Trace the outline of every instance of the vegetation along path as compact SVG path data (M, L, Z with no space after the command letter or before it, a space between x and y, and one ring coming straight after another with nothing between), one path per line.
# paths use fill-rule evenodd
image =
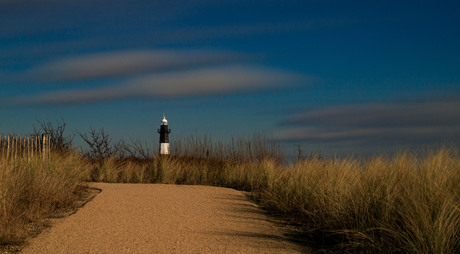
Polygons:
M242 192L226 188L203 186L148 184L119 184L95 183L91 185L103 191L76 213L64 219L60 219L38 237L31 240L29 245L23 249L23 253L297 253L302 252L302 248L286 240L281 229L267 218L259 208L248 200Z

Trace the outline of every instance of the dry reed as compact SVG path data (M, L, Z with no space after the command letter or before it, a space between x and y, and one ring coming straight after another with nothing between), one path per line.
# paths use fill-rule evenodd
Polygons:
M278 213L296 223L310 237L308 241L317 246L324 246L328 251L371 252L450 253L455 253L460 247L460 166L459 153L446 149L441 149L423 156L416 156L408 152L395 155L393 158L378 156L367 160L351 159L335 159L325 160L318 156L313 156L288 165L282 163L282 154L277 146L256 135L251 139L232 140L229 144L215 143L208 137L186 139L174 143L173 156L160 156L146 162L121 162L117 164L110 158L100 170L101 174L118 176L108 181L212 185L229 187L252 192L253 198L270 211Z
M45 160L39 156L31 158L26 158L28 156L18 157L13 160L4 158L0 159L0 195L1 199L0 208L0 245L16 244L24 240L28 233L27 226L45 217L49 216L59 209L70 206L78 198L79 192L77 191L82 182L89 179L89 165L79 156L75 154L60 155L58 154L54 154Z
M316 155L290 164L283 164L283 154L277 145L255 134L251 139L233 139L227 144L212 141L209 137L183 139L172 144L172 155L141 160L130 158L121 159L112 157L93 162L89 171L89 164L77 155L51 157L50 161L20 159L15 161L0 161L1 205L0 231L3 243L18 239L21 229L15 225L22 225L72 200L73 192L80 182L86 178L96 181L113 182L191 184L222 186L250 191L253 198L268 210L275 212L295 223L308 239L308 244L327 252L358 252L387 253L398 252L421 253L456 253L460 248L460 160L457 151L445 149L419 156L406 152L398 154L392 158L379 156L367 160L351 159L324 159Z

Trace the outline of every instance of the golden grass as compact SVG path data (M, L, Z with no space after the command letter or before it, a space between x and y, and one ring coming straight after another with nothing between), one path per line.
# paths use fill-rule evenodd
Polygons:
M420 157L408 152L398 154L393 157L377 156L371 159L323 159L315 156L285 165L278 147L255 135L252 140L232 140L230 144L214 143L209 139L190 139L176 143L175 151L169 156L160 156L147 160L106 158L90 164L77 155L53 156L49 161L20 159L16 161L0 161L0 186L2 200L0 218L0 236L3 243L19 240L25 224L73 200L75 187L85 179L108 182L192 184L223 186L250 191L253 198L268 210L278 213L296 224L308 237L309 244L330 252L356 252L389 253L398 252L421 253L456 253L460 248L460 160L458 152L443 148Z
M40 219L51 215L58 209L71 205L78 197L78 188L84 180L89 179L89 165L79 156L75 154L62 155L58 154L51 154L51 158L44 160L39 157L28 159L24 157L13 160L8 160L4 158L0 159L0 194L1 198L0 209L0 245L17 244L24 240L28 233L27 227L32 223L36 222Z
M271 149L259 149L260 155L255 152L250 156L239 160L218 150L217 155L205 150L210 147L205 141L197 142L197 151L183 155L161 156L147 162L127 162L117 163L109 158L101 168L100 172L105 175L118 175L117 179L109 178L109 181L212 185L229 187L252 192L253 197L268 210L278 213L295 222L314 239L314 244L330 245L330 250L359 252L454 253L460 249L460 161L458 153L444 148L423 156L416 156L408 152L398 154L391 158L379 156L367 160L351 159L334 159L326 160L316 156L287 165L280 162L279 157L272 158L263 151L275 151ZM193 142L188 142L187 149L194 149ZM226 151L241 151L245 149L232 149ZM247 149L249 142L243 143Z
M400 154L391 159L376 157L366 163L351 159L324 161L316 158L302 161L290 166L271 181L261 194L260 200L266 207L291 217L302 224L304 229L316 233L320 231L330 238L340 239L341 247L353 251L395 252L426 253L454 253L460 249L460 161L457 154L447 150L439 150L419 159L408 153Z

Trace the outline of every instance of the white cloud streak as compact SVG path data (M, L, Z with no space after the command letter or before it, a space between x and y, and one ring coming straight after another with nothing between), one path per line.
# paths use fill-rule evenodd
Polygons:
M385 144L432 144L460 140L460 100L456 98L399 102L373 103L356 105L340 106L316 109L295 115L282 122L284 128L274 132L278 140L290 142L306 142L355 145L371 145L376 147Z
M351 141L355 143L373 143L377 146L382 143L394 142L393 143L410 141L419 143L425 141L429 143L440 141L444 141L450 137L460 138L460 128L447 127L431 127L421 126L419 127L409 127L361 128L351 129L329 128L305 128L305 127L281 130L275 131L275 137L280 140L296 142L301 141L308 141L330 143L340 143L345 142L349 143Z
M172 98L194 96L200 96L258 91L268 89L279 88L309 82L307 77L273 69L250 66L223 66L218 68L207 68L191 70L187 71L152 74L130 80L120 84L101 88L54 91L31 97L14 98L6 103L12 105L31 104L79 104L133 98Z
M427 125L433 126L460 125L460 117L455 117L460 115L460 100L456 99L445 99L443 100L425 100L401 102L379 103L372 103L323 108L314 110L299 114L287 119L285 123L299 126L313 123L338 126L363 127L368 127L397 126L401 127Z
M87 80L135 75L150 72L159 72L190 68L194 68L216 64L226 64L241 60L248 57L241 54L209 50L128 50L121 51L98 53L81 56L67 58L43 64L28 71L26 75L29 79L50 82L62 82Z

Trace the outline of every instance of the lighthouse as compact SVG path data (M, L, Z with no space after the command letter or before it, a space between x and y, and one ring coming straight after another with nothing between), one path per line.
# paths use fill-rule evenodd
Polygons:
M161 125L159 129L157 130L160 135L160 155L166 154L166 155L170 153L169 146L169 134L171 131L172 130L168 129L168 122L165 117L165 114L163 114L163 120L161 121Z

